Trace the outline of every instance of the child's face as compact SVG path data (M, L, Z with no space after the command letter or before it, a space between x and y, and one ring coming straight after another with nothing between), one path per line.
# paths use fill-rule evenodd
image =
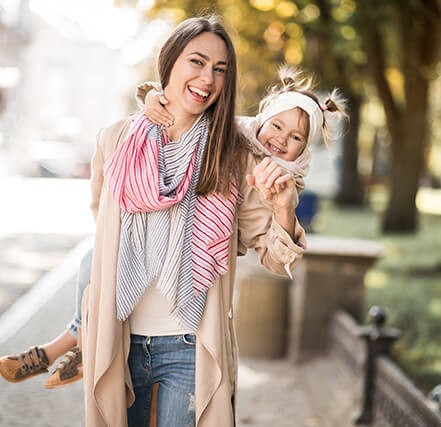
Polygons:
M293 161L302 153L306 145L309 131L309 117L304 111L298 108L284 111L275 115L263 123L257 135L258 141L274 155L288 161Z

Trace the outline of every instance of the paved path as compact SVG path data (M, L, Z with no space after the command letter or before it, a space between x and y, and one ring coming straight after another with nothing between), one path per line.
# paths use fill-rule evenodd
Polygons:
M54 337L62 331L73 311L75 274L80 255L78 250L67 256L69 252L93 230L93 221L88 210L88 181L82 180L50 179L0 175L0 198L8 201L12 209L0 211L0 355L22 351L33 345L42 343ZM42 376L14 385L0 379L0 426L83 426L82 384L78 383L64 389L47 391L42 387L46 376Z

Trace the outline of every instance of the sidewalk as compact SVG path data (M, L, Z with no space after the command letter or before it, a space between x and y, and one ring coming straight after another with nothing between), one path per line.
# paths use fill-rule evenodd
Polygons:
M0 217L0 355L22 351L33 345L40 344L54 337L63 330L73 312L74 305L75 277L80 257L78 249L66 256L81 240L90 235L93 229L92 215L88 212L89 183L85 180L31 178L1 175L0 180L0 198L9 202L4 205ZM45 375L19 384L10 384L0 378L0 401L2 406L0 426L83 426L83 410L82 383L75 384L70 387L54 391L46 391L43 387Z

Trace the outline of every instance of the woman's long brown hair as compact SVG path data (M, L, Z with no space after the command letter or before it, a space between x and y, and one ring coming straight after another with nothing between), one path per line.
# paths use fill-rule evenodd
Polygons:
M209 137L202 162L197 193L203 195L219 192L229 196L231 177L238 179L239 171L243 168L245 155L244 145L240 142L235 117L237 66L235 51L231 39L217 16L188 18L180 24L176 28L161 48L158 59L158 71L162 87L165 88L169 82L171 71L178 57L190 41L202 33L207 32L213 33L223 40L227 49L227 69L222 89L218 99L208 110L211 120Z

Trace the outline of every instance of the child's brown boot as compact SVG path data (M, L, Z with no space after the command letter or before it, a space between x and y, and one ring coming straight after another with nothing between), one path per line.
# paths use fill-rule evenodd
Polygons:
M16 355L3 356L0 360L0 372L4 379L10 382L20 382L43 373L48 372L49 362L48 358L44 349L41 347L36 346L31 348L24 352Z
M68 351L57 366L55 370L45 382L45 387L49 389L57 388L71 383L79 380L83 378L82 358L82 354L78 347L75 347Z

